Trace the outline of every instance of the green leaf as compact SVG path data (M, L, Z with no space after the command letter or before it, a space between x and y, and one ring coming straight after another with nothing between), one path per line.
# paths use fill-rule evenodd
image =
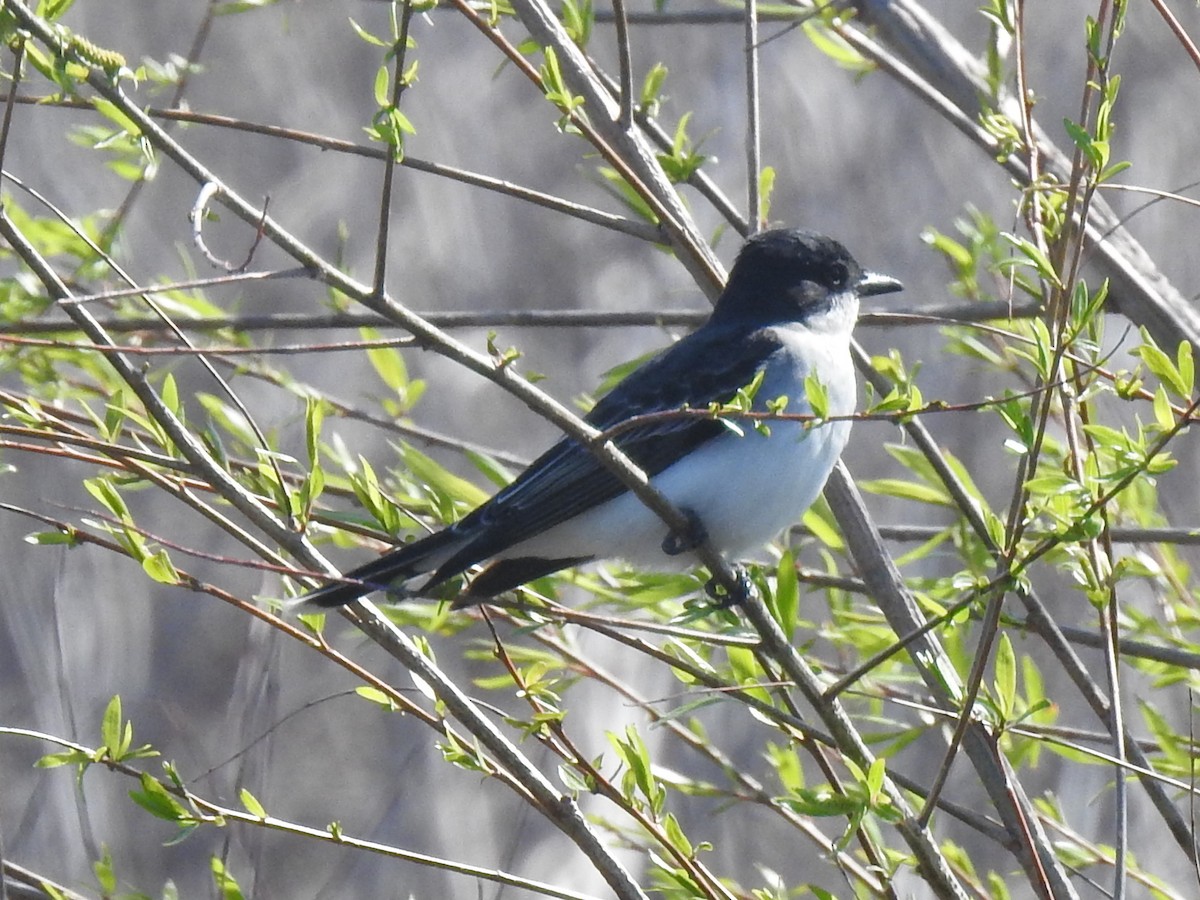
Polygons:
M1053 285L1061 287L1061 280L1050 259L1033 242L1026 238L1005 232L1002 236L1024 256L1026 260L1036 271L1039 277ZM1035 329L1039 322L1044 326L1040 319L1034 319Z
M776 170L770 166L764 166L760 172L759 181L760 216L765 221L770 219L771 202L776 181Z
M408 383L408 374L406 365L401 353L396 348L371 348L366 351L368 358L376 372L387 387L396 392L402 391ZM379 336L378 332L373 329L364 328L360 330L364 340L377 340Z
M92 100L95 110L117 126L121 131L135 137L139 136L141 131L139 126L114 104L110 101L97 97Z
M242 788L239 795L242 805L250 814L260 819L268 818L264 807L248 789Z
M873 761L868 770L865 781L874 803L876 798L882 795L884 780L886 773L886 763L884 758L880 757Z
M178 572L173 566L167 553L164 549L159 549L155 553L145 556L142 560L143 569L155 582L171 585L176 585L180 583L181 579Z
M417 480L436 491L454 500L473 507L480 505L489 498L489 494L470 482L453 474L429 457L409 445L403 445L402 451L405 464Z
M1164 386L1160 385L1155 389L1152 406L1155 416L1155 422L1163 431L1167 431L1174 427L1176 422L1175 414Z
M73 546L79 544L79 539L73 531L58 531L36 532L25 535L24 540L28 543L36 545L69 545Z
M147 773L142 773L140 777L141 791L130 791L131 799L150 814L165 821L176 823L193 821L193 817L177 798L170 794L162 784Z
M107 847L103 847L101 858L93 863L93 872L105 896L112 896L117 890L117 879L111 855Z
M1184 352L1181 347L1177 354L1179 366L1164 352L1157 346L1144 326L1141 330L1143 340L1143 344L1131 351L1140 357L1153 374L1161 380L1173 394L1184 399L1189 399L1194 385L1194 374L1190 349Z
M127 506L117 490L109 479L105 477L84 480L84 488L115 517L123 522L131 522L131 517Z
M562 0L562 21L570 39L581 48L586 48L591 36L594 19L592 4L591 0Z
M640 192L629 183L622 175L612 168L601 166L596 171L606 183L612 193L619 200L635 215L642 220L655 224L659 223L657 215Z
M349 22L352 28L360 38L369 44L384 48L390 48L390 43L382 39L367 31L356 22L353 18L349 18Z
M660 62L656 62L647 73L643 81L640 97L640 106L643 112L652 115L656 113L663 85L668 72L667 67Z
M390 711L394 711L398 708L393 698L383 691L372 686L366 685L356 687L355 691L356 695L370 702L385 708Z
M76 0L40 0L37 6L36 11L38 16L51 22L55 21L68 11L73 5Z
M1016 705L1016 690L1017 668L1015 653L1010 639L1007 633L1002 633L997 646L995 662L995 689L998 706L1006 722L1012 718Z
M306 400L305 423L306 452L310 466L315 467L319 465L319 440L325 412L324 402L315 396L307 396Z
M34 764L35 768L55 768L67 765L88 765L94 761L91 754L81 750L71 749L64 751L45 755L39 758Z
M694 855L693 845L684 833L675 816L668 813L664 818L663 824L669 844L688 858Z
M513 474L509 469L489 456L470 450L466 450L465 454L478 471L490 482L498 488L506 487L513 479Z
M781 802L794 811L805 815L817 817L832 817L849 816L862 811L864 804L862 798L849 794L837 793L827 786L816 789L801 789L781 798Z
M1117 175L1131 167L1132 163L1126 160L1122 160L1104 169L1097 177L1097 183L1107 182Z
M1188 339L1180 342L1177 351L1176 370L1179 374L1181 393L1185 398L1190 398L1194 392L1195 384L1195 376L1192 344Z
M817 17L803 19L802 27L809 40L816 48L839 66L852 72L863 73L871 71L874 67L874 63L860 53L844 38Z
M649 751L634 726L626 726L623 738L612 733L608 733L608 739L627 767L627 775L632 784L647 802L654 813L659 814L665 801L665 792L662 786L652 774L652 761Z
M953 508L955 505L945 490L941 490L930 486L900 479L877 479L859 483L862 489L876 494L904 499L916 502Z
M212 856L210 864L214 885L217 889L221 900L244 900L244 896L238 884L219 856Z
M374 98L378 106L383 107L387 107L390 102L391 74L387 66L385 65L378 68L374 82L373 88Z
M167 373L164 379L161 391L161 398L165 406L173 413L177 416L181 416L181 409L177 384L173 374Z
M844 548L844 543L839 532L833 523L833 516L823 498L818 498L817 502L805 512L801 520L804 527L809 530L819 543L832 550L839 551Z
M252 428L242 412L235 407L225 402L220 398L206 392L198 392L195 396L214 423L246 448L253 448L257 446L257 439Z
M1108 145L1106 141L1097 140L1082 127L1068 118L1064 118L1063 123L1068 135L1072 141L1084 154L1093 168L1099 170L1106 164L1108 153Z
M799 583L796 567L796 560L789 550L783 554L777 567L775 589L772 595L772 610L785 635L790 638L796 628L799 604Z
M119 754L122 743L122 709L120 695L114 695L107 705L102 718L101 729L101 740L111 756L115 757Z
M829 398L827 389L814 371L807 375L804 382L806 398L814 416L820 419L828 418L829 411Z

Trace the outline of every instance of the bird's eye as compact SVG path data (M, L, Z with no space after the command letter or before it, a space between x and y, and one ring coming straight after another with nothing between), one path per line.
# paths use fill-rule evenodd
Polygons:
M844 263L836 262L830 265L827 273L828 279L828 283L835 288L843 288L848 284L850 276L848 268Z

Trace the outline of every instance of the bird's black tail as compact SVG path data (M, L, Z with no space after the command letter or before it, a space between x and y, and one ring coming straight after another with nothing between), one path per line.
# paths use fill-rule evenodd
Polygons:
M404 545L344 574L341 578L304 596L300 601L301 606L328 608L343 606L375 591L395 590L406 581L432 571L462 543L462 537L453 533L453 529L446 529L410 544Z

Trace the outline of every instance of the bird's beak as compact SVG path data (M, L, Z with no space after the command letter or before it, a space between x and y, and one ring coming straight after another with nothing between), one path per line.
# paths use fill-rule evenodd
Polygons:
M860 296L870 296L895 292L902 290L903 286L900 281L889 276L871 272L864 272L856 287Z

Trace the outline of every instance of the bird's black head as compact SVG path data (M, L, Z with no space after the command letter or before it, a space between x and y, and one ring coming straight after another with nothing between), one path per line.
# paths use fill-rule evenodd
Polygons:
M776 229L760 233L748 239L738 256L725 288L715 307L713 319L717 321L738 320L767 324L781 322L811 322L829 313L840 314L847 329L853 325L859 297L901 290L902 285L894 279L864 271L839 242L824 236L797 229Z

